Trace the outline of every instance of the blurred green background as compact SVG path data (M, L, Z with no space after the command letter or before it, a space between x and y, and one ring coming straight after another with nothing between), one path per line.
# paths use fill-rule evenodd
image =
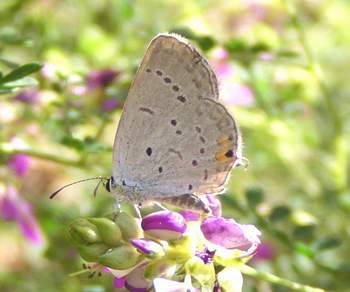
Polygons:
M115 0L1 0L0 5L0 152L0 195L2 218L0 225L0 291L112 291L112 277L106 274L89 280L86 276L69 278L68 274L81 269L81 262L67 235L67 224L79 216L103 216L112 210L113 198L101 188L96 199L91 196L96 182L89 182L69 188L51 201L47 197L59 187L72 181L98 175L109 176L111 171L111 149L118 121L128 88L149 41L159 32L176 31L189 38L206 56L218 74L222 99L240 124L244 143L244 156L250 161L248 169L240 168L233 170L226 194L219 196L224 205L224 214L243 223L255 224L263 233L264 250L250 263L257 268L297 282L335 291L349 291L350 283L350 194L349 190L350 84L349 80L350 52L350 2L346 0L301 0L297 1L257 0L138 1ZM288 290L246 277L243 291L288 291ZM25 77L40 68L33 64L6 78L7 74L17 67L29 63L43 64L41 71Z

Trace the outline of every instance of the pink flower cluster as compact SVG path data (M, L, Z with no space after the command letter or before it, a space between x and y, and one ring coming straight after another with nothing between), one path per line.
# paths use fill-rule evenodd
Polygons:
M142 254L149 259L167 257L167 253L166 248L162 242L167 242L171 245L174 242L179 241L187 235L194 242L197 240L189 229L189 224L197 224L204 240L204 249L196 250L193 256L200 259L206 265L212 264L217 250L238 250L245 258L253 255L260 243L260 231L252 225L239 224L234 220L221 217L221 206L219 200L214 196L208 196L204 199L209 203L208 205L212 211L212 215L201 221L200 214L193 211L187 210L181 211L180 213L167 210L154 212L142 218L141 223L145 238L135 238L130 240L131 244ZM150 261L146 260L141 262L125 273L125 271L112 271L115 276L114 284L116 288L126 288L132 292L147 292L152 285L156 292L193 291L200 291L193 287L191 283L191 277L186 276L183 282L176 281L167 276L154 278L152 282L145 278L145 270ZM163 268L164 274L169 268L165 259ZM216 283L217 291L219 291L219 283ZM183 251L178 250L179 254Z

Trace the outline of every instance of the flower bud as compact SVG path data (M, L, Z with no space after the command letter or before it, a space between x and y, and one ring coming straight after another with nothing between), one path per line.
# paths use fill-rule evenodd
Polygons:
M186 221L187 222L194 221L198 221L200 218L200 214L201 213L190 210L181 210L179 213L183 216Z
M152 283L144 277L145 268L145 264L136 268L130 273L126 276L125 281L125 286L129 291L138 292L147 292Z
M164 255L164 251L162 246L154 241L149 240L145 239L132 239L131 242L132 245L138 250L144 254L149 257L162 256Z
M122 236L121 233L120 228L112 221L106 218L89 218L88 221L96 226L98 230L98 232L102 239L103 243L110 246L117 246L120 242Z
M125 212L121 211L123 212L118 213L115 219L115 222L121 230L122 236L125 241L129 241L130 239L143 237L143 233L140 225L139 220Z
M109 248L108 246L102 243L94 243L94 244L78 246L78 250L79 254L85 261L90 262L97 262L100 256L104 254Z
M114 81L119 74L120 73L112 69L107 68L101 70L92 72L88 75L87 80L87 85L89 89L102 88L108 85Z
M149 235L162 240L171 240L181 238L183 233L186 231L186 223L184 217L180 214L175 212L167 211L159 211L146 216L142 220L141 226L145 232Z
M101 239L97 230L97 228L86 219L80 218L81 219L74 220L70 225L69 229L69 233L75 243L79 245L89 245L89 244L101 242Z
M102 255L99 259L98 262L105 266L109 267L113 269L122 270L128 269L136 265L141 259L140 255L134 247L128 245L124 245L115 248Z

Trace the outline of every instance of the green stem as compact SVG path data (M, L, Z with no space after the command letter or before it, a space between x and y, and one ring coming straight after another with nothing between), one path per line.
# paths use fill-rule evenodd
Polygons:
M316 80L318 81L325 105L330 117L333 121L336 134L340 133L342 129L342 122L337 110L333 102L332 97L335 94L329 90L324 80L322 75L322 71L319 65L313 56L312 51L307 41L303 27L294 8L290 2L285 0L282 0L293 25L298 34L299 41L302 48L304 52L307 64L307 67Z
M9 155L20 154L24 154L41 159L50 161L61 164L68 165L66 166L82 167L84 166L80 160L76 159L77 160L69 159L68 159L48 153L41 152L34 149L26 148L28 149L17 149L12 146L12 145L5 143L0 143L0 155Z
M278 277L272 274L259 271L247 265L244 265L240 267L241 272L246 275L253 277L253 278L265 281L288 288L292 290L306 292L324 292L326 291L322 289L296 283L289 280Z
M88 272L91 272L90 269L85 269L75 272L69 274L70 277L74 277Z

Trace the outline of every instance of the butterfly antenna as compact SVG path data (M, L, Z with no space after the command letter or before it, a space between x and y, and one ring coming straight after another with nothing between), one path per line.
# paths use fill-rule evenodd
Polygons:
M75 184L76 184L87 181L92 180L94 180L99 179L100 181L98 184L98 186L101 182L101 181L105 180L107 181L109 179L99 176L97 177L89 178L73 182L62 187L58 189L58 190L51 194L49 198L52 199L60 192L64 189ZM95 191L97 191L96 189Z

